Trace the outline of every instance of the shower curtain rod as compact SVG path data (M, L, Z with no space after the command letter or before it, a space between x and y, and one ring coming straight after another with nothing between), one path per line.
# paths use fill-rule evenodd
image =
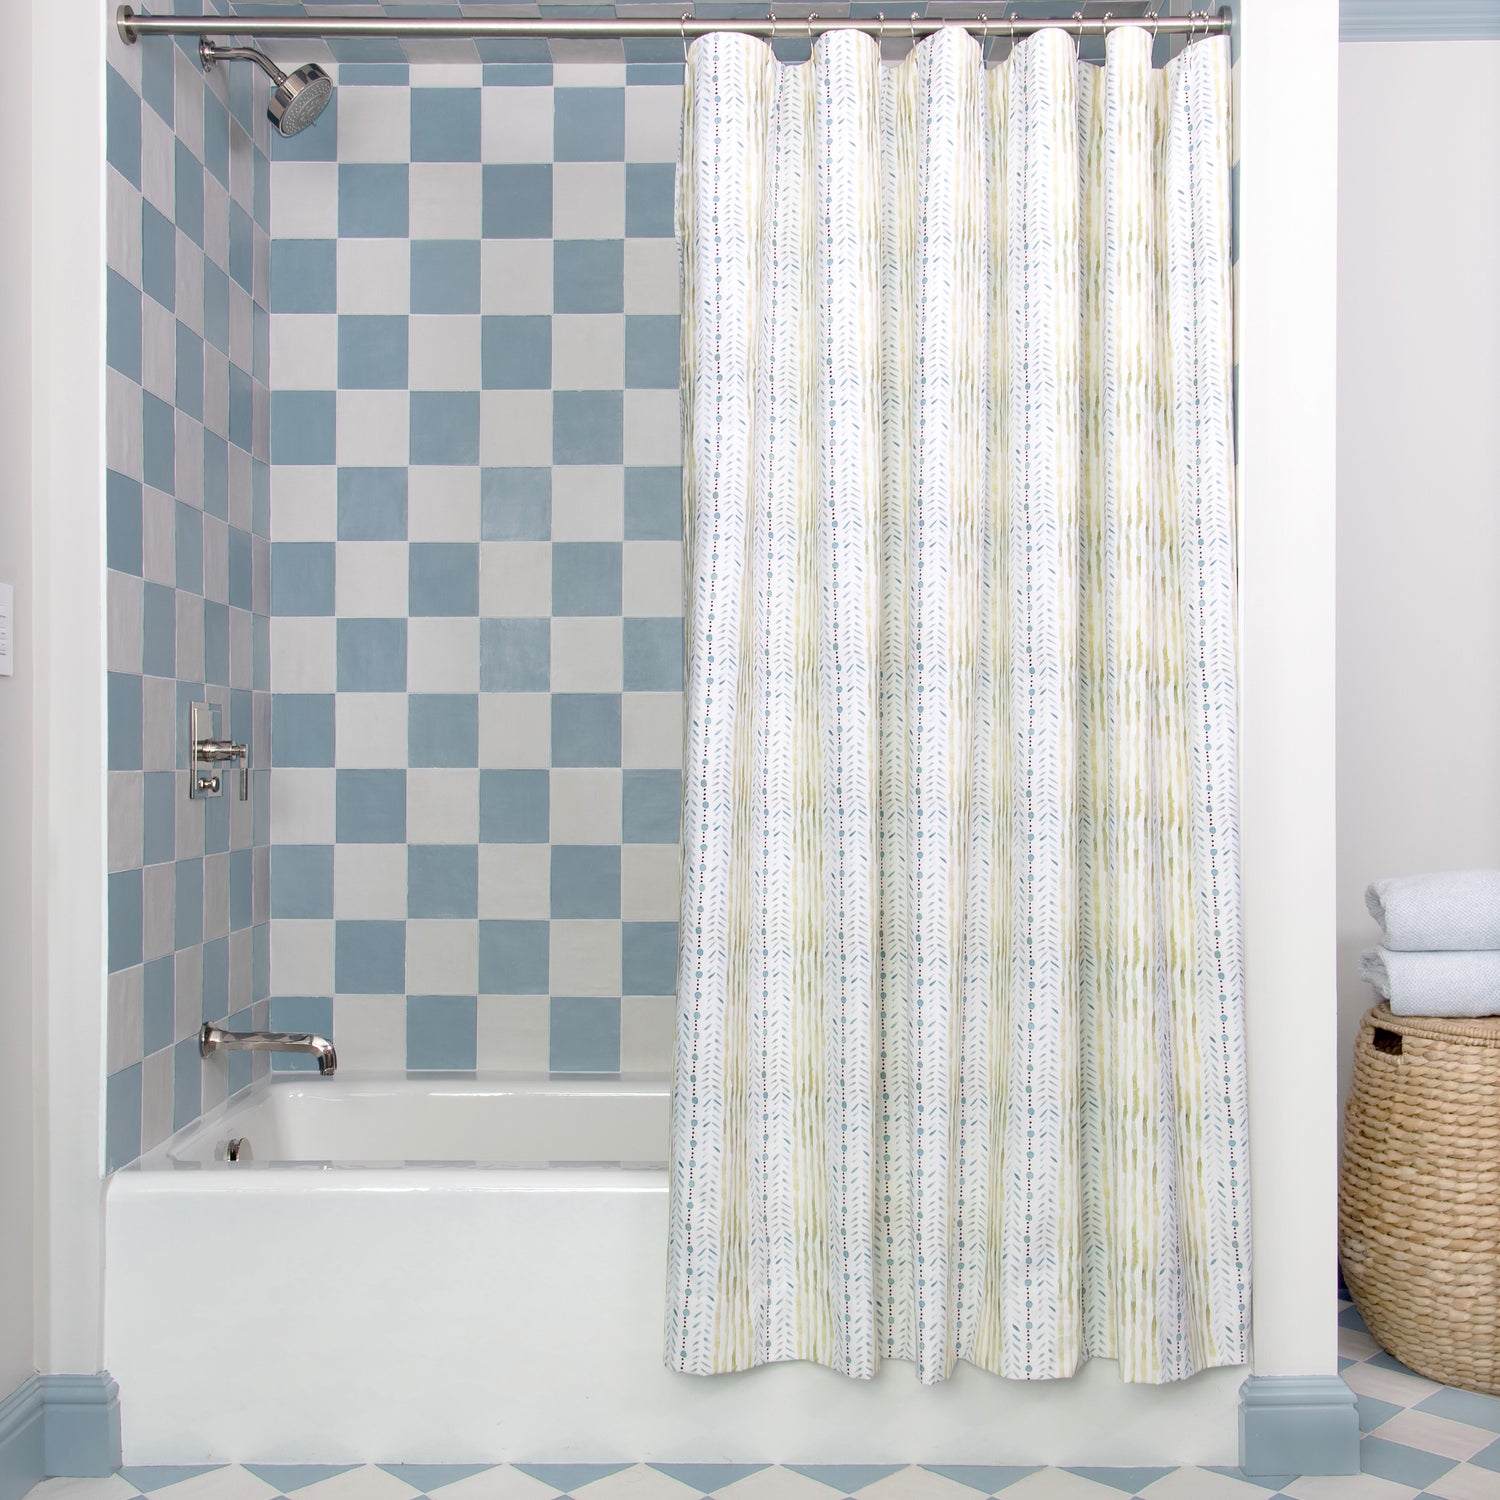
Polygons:
M553 39L694 38L715 32L730 31L771 39L821 35L832 31L855 30L883 37L918 38L955 25L984 36L1018 38L1047 30L1082 37L1100 37L1122 27L1145 26L1162 35L1220 34L1228 31L1232 20L1227 12L1186 16L1070 18L898 17L821 18L814 14L782 18L697 18L689 14L678 16L582 18L349 17L332 15L276 17L257 16L147 15L121 4L117 11L118 32L127 44L147 35L183 35L213 38L306 39L386 38L461 40L546 38ZM1008 0L996 0L996 9L1003 14Z

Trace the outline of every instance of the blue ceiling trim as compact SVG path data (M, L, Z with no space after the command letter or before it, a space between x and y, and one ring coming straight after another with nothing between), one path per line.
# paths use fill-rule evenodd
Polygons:
M1340 0L1340 39L1344 41L1464 40L1500 40L1500 0Z

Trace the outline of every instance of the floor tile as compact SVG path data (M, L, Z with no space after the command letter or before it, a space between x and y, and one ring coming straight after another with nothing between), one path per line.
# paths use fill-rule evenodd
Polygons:
M1408 1408L1392 1402L1379 1400L1370 1396L1360 1395L1356 1397L1361 1432L1372 1432L1383 1423Z
M645 1464L626 1466L588 1483L574 1483L568 1488L575 1500L697 1500L705 1491Z
M1119 1500L1120 1491L1060 1468L1044 1468L1030 1474L1002 1492L1006 1500Z
M957 1466L928 1464L922 1468L964 1485L986 1496L992 1496L1008 1489L1022 1479L1035 1472L1039 1466L981 1466L967 1465Z
M1445 1500L1493 1500L1500 1491L1494 1471L1462 1463L1430 1484L1424 1493Z
M1366 1436L1360 1442L1360 1461L1364 1471L1420 1490L1453 1466L1454 1460L1446 1456L1425 1451L1377 1436Z
M377 1466L425 1494L430 1494L458 1480L482 1473L493 1466L487 1465L433 1464L425 1465L396 1465L389 1464Z
M205 1472L170 1486L170 1500L269 1500L283 1491L239 1465L231 1465ZM96 1494L89 1495L88 1500L112 1500L111 1496Z
M859 1496L859 1500L974 1500L974 1492L970 1487L932 1471L914 1466L907 1466L850 1492Z
M886 1465L819 1464L788 1466L795 1472L818 1481L842 1494L853 1493L903 1469L903 1465Z
M1414 1500L1419 1491L1415 1486L1397 1483L1370 1473L1350 1476L1332 1476L1304 1477L1284 1486L1283 1492L1294 1500Z
M1422 1410L1410 1409L1399 1412L1375 1429L1373 1436L1457 1461L1466 1461L1495 1442L1495 1433Z
M1068 1472L1102 1483L1128 1495L1135 1495L1173 1471L1168 1467L1149 1468L1068 1466Z
M792 1469L777 1466L765 1469L717 1491L717 1500L829 1500L833 1492L827 1485Z
M331 1478L358 1467L352 1464L342 1465L307 1464L249 1464L244 1466L250 1472L272 1486L283 1495L290 1495L309 1486Z
M747 1464L710 1463L692 1464L655 1463L649 1466L700 1494L718 1491L767 1467L767 1465Z
M444 1485L441 1491L441 1500L551 1500L560 1493L559 1488L531 1476L512 1466L496 1466Z
M1442 1388L1435 1383L1409 1374L1401 1374L1367 1363L1356 1363L1341 1371L1343 1379L1358 1395L1367 1395L1402 1406L1413 1406Z
M515 1466L524 1474L553 1486L560 1491L571 1491L596 1482L631 1466L627 1464L579 1464L524 1464Z
M224 1466L220 1465L187 1465L183 1466L127 1466L120 1469L118 1474L143 1493L165 1490L182 1481Z
M1356 1360L1368 1360L1382 1352L1379 1345L1368 1332L1340 1327L1338 1334L1338 1351L1340 1355Z
M1418 1403L1418 1408L1472 1426L1485 1428L1500 1434L1500 1398L1470 1391L1453 1388L1442 1388L1438 1392Z
M45 1480L28 1492L26 1500L124 1500L139 1493L135 1486L126 1479L117 1474L108 1477L91 1479L59 1478Z
M361 1465L305 1485L296 1490L294 1500L410 1500L421 1492L391 1473L372 1465Z
M1258 1500L1274 1492L1271 1486L1260 1484L1241 1475L1207 1468L1188 1466L1171 1471L1140 1492L1154 1500Z

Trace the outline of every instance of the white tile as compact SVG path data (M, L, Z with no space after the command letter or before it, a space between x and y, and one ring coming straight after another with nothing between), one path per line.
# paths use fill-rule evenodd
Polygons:
M591 57L586 60L568 60L555 62L553 70L553 88L579 87L592 88L626 88L627 73L624 63L600 61Z
M108 1017L107 1032L107 1073L113 1073L140 1060L141 1034L143 1019L143 968L135 967L109 974L107 994Z
M33 1496L37 1500L133 1500L139 1493L136 1487L116 1473L106 1477L82 1479L78 1478L55 1478L43 1480L27 1492L28 1500ZM255 1500L276 1493L268 1486L264 1486Z
M546 768L551 764L550 693L481 693L479 701L480 763L482 767L507 769Z
M680 464L682 458L679 395L678 390L625 390L624 395L624 463L634 466L670 466Z
M550 983L553 994L575 996L618 996L621 989L621 923L613 920L569 920L550 921Z
M1422 1492L1413 1486L1398 1483L1367 1473L1349 1476L1307 1476L1295 1479L1283 1487L1282 1493L1296 1500L1412 1500Z
M618 617L570 617L554 616L551 621L551 687L554 692L620 692L623 684L623 620Z
M174 77L174 133L195 157L201 160L203 153L204 86L201 72L193 60L180 50L173 48ZM142 49L138 45L130 48L130 52L139 53Z
M479 239L481 234L483 195L481 163L423 163L412 163L409 169L409 230L412 239Z
M636 163L674 163L679 156L683 87L675 85L635 85L627 88L625 98L625 160Z
M270 622L271 646L271 673L278 692L315 693L332 693L336 687L335 620L331 617L273 617Z
M337 534L337 470L332 466L294 466L277 464L271 470L271 533L275 541L333 541Z
M547 1072L549 1056L549 999L545 996L480 996L478 1000L476 1065L480 1071Z
M409 770L407 776L407 839L409 844L476 844L478 836L479 810L479 771L466 768L422 768Z
M540 87L486 87L481 95L481 155L486 163L550 163L553 158L553 133L554 105L552 89Z
M409 405L407 392L403 390L340 390L336 397L336 460L341 466L405 466L409 453Z
M480 462L486 466L548 466L552 460L552 408L550 391L513 390L486 390L480 392Z
M680 310L679 260L675 242L672 238L627 238L624 247L624 309L626 313L647 314L677 314Z
M142 110L141 149L141 189L143 197L171 222L175 217L175 139L172 129L149 107Z
M408 71L408 83L411 88L480 88L483 84L483 64L452 61L427 63L412 62Z
M455 465L417 465L408 472L408 537L410 541L438 541L473 542L480 535L480 473L475 467Z
M404 541L345 541L338 544L336 556L335 594L336 613L342 617L391 618L407 615L409 567L408 547Z
M555 390L591 390L624 388L625 320L623 314L555 314L552 319L552 385Z
M105 370L106 392L106 461L108 467L131 478L140 479L143 473L142 433L142 390L139 384L110 367Z
M134 286L140 287L142 279L141 193L112 166L107 171L106 200L106 225L107 265Z
M333 998L333 1028L340 1074L367 1071L404 1070L406 1039L405 996L364 996L342 995Z
M204 175L204 213L203 218L204 252L217 266L227 271L228 259L228 237L229 197L227 191L210 172Z
M556 239L613 240L623 238L625 231L625 167L623 162L559 162L554 165L553 234Z
M141 303L141 378L144 389L169 404L174 403L176 384L176 321L173 314L150 296L143 296Z
M566 465L554 469L552 479L552 541L619 541L623 536L624 468L620 465Z
M584 1485L575 1486L570 1493L574 1500L698 1500L702 1492L643 1464L636 1464Z
M410 242L406 239L364 239L344 238L337 244L337 310L342 313L385 314L406 314L410 309ZM278 222L277 235L283 234Z
M936 1500L975 1500L975 1493L972 1488L915 1466L909 1466L860 1489L861 1500ZM1060 1500L1072 1500L1075 1490L1059 1489L1056 1493ZM1038 1500L1044 1495L1051 1499L1052 1492L1038 1489L1032 1493L1031 1500ZM1118 1500L1118 1493L1097 1485L1098 1490ZM1093 1495L1093 1491L1077 1490L1077 1496ZM1034 1481L1040 1476L1034 1475L1024 1483Z
M407 726L408 699L405 693L359 693L345 692L337 695L335 703L336 757L339 768L393 769L405 767L408 753Z
M616 768L553 768L549 776L550 840L552 844L619 844L621 836L621 797L622 773Z
M682 695L678 693L655 693L633 692L624 694L622 702L622 765L626 768L680 769L682 764Z
M543 844L518 845L498 844L481 844L478 849L480 919L544 920L550 917L550 846Z
M1443 1388L1439 1384L1421 1377L1390 1370L1376 1365L1358 1363L1347 1367L1341 1374L1345 1382L1356 1394L1394 1403L1404 1407L1412 1406Z
M411 617L407 623L407 684L409 692L472 693L479 691L479 620L475 618L447 618Z
M513 241L490 239L481 243L481 311L486 314L551 315L553 303L553 248L551 239L517 240ZM514 89L500 92L527 93L531 90Z
M185 234L178 230L176 237L176 276L175 315L200 337L204 334L204 263L202 254Z
M1420 1410L1407 1410L1397 1414L1375 1429L1372 1435L1424 1451L1460 1461L1467 1461L1496 1441L1496 1433ZM1496 1479L1496 1490L1500 1494L1500 1478Z
M151 1150L171 1134L174 1108L173 1048L169 1045L142 1059L142 1107L141 1144L143 1152Z
M328 995L334 992L334 923L330 920L299 920L278 918L271 921L271 984L273 993L296 995Z
M478 926L476 921L462 920L414 919L407 923L406 986L407 994L478 994Z
M678 919L680 908L681 853L679 843L668 844L626 844L622 846L622 919L640 921L669 921Z
M483 617L547 617L551 609L551 550L548 542L488 542L480 544L480 612Z
M1215 1473L1207 1468L1183 1467L1174 1470L1146 1488L1142 1493L1154 1500L1261 1500L1269 1492L1270 1486L1236 1476Z
M109 671L140 673L142 669L142 653L143 579L110 569L107 575L107 665Z
M1427 1485L1427 1492L1444 1500L1494 1500L1500 1486L1495 1471L1468 1464L1461 1464Z
M303 1487L294 1493L310 1500L411 1500L419 1491L401 1479L373 1465L363 1465Z
M407 91L381 86L355 86L341 83L338 88L338 146L340 163L407 163L410 159L410 114Z
M479 389L481 382L481 323L478 317L435 314L410 316L408 327L409 349L408 382L412 390L470 391Z
M625 541L623 549L623 576L622 607L624 615L643 617L677 617L684 613L683 548L679 541Z
M407 844L375 844L341 843L334 846L334 872L333 909L337 920L405 920L407 915Z
M661 1074L670 1072L673 1060L675 1000L670 996L656 997L623 997L621 1005L620 1067L625 1072ZM732 1485L721 1494L740 1493Z
M553 1500L558 1493L555 1488L532 1478L519 1470L508 1466L499 1466L443 1486L444 1500ZM523 92L523 90L485 90L487 94L493 91L508 92Z
M337 316L333 314L307 314L277 313L270 318L270 358L278 390L332 390L338 387L338 359Z

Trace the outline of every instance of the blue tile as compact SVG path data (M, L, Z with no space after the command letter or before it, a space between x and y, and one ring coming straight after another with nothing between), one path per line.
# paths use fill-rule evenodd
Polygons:
M106 65L106 98L105 103L107 160L129 182L138 189L141 185L141 100L135 91L113 67Z
M406 836L406 775L400 770L339 769L336 774L336 840L340 843L404 843Z
M143 972L143 991L141 1056L149 1056L172 1043L174 1035L174 959L171 954L144 964Z
M404 316L343 314L338 317L338 385L344 389L406 389L408 382L408 319Z
M1370 1432L1405 1408L1396 1404L1361 1395L1356 1395L1360 1432Z
M106 307L106 361L108 366L136 382L141 380L142 310L142 293L113 270L107 270Z
M482 233L484 238L551 238L553 222L553 184L551 163L541 164L486 164L482 170Z
M480 160L480 88L412 88L410 92L410 148L412 161L476 162Z
M330 767L334 765L334 698L332 694L299 694L277 693L272 696L272 766L311 767Z
M1361 1332L1369 1332L1366 1324L1356 1308L1352 1306L1343 1307L1338 1316L1338 1327Z
M410 426L409 451L411 465L478 465L479 445L479 396L477 392L435 391L413 391L410 396Z
M203 418L204 370L204 341L186 324L178 320L175 331L175 405L198 422Z
M680 339L680 320L677 316L627 315L625 347L625 388L677 389L679 385Z
M229 402L229 439L237 447L248 452L253 442L253 390L249 373L237 364L231 363L228 368Z
M222 783L224 795L209 801L203 806L204 854L225 853L229 847L229 814L233 793L233 778L236 773L232 772L223 775Z
M623 240L555 240L554 245L554 313L618 313L623 311Z
M554 159L560 161L624 161L624 141L625 89L621 88L559 88L554 90Z
M232 931L238 931L251 926L253 922L253 868L252 851L248 849L236 849L230 853L230 927Z
M150 202L142 199L142 290L168 310L174 310L176 287L176 228Z
M111 973L135 966L141 962L143 942L143 913L142 874L138 868L108 874L108 966Z
M337 534L339 540L406 540L408 527L408 470L403 467L370 467L366 468L339 468L337 483Z
M201 1465L140 1465L122 1466L116 1471L126 1478L127 1482L143 1494L225 1466L217 1464ZM155 49L147 48L146 51L158 51L170 54L170 49L164 48Z
M902 1465L846 1464L785 1465L794 1472L804 1475L828 1486L842 1495L849 1495L898 1471Z
M270 133L272 161L292 160L333 162L337 160L339 116L339 89L335 88L313 125L290 137L284 137L274 128ZM346 82L345 75L340 71L339 83Z
M203 862L200 857L175 861L174 870L174 947L180 949L196 945L203 940Z
M552 764L559 767L619 767L621 755L621 702L619 694L574 694L554 693L551 702Z
M227 518L228 509L228 445L224 438L205 429L203 433L204 461L204 512L222 519ZM264 535L267 528L261 527L256 534Z
M678 928L675 922L627 922L622 925L622 976L623 992L630 995L663 996L675 993L678 952Z
M479 543L445 542L410 543L409 552L409 614L414 617L435 616L473 616L478 614Z
M271 243L270 276L270 307L272 312L301 313L333 313L336 309L336 241L331 239L273 239Z
M142 668L146 675L174 677L176 668L176 591L172 588L148 582L143 585L142 610Z
M227 1015L229 1006L228 967L228 938L220 938L204 944L202 952L202 1020L215 1022Z
M228 269L231 277L243 290L251 291L253 279L253 226L249 213L236 202L231 199L230 208Z
M1417 1409L1474 1427L1483 1428L1500 1434L1500 1398L1455 1388L1446 1388L1417 1403Z
M175 855L176 815L178 794L175 773L170 770L144 773L143 802L143 836L142 863L148 865L171 861Z
M479 925L479 989L482 994L540 995L549 992L549 923L541 920L482 920Z
M572 1490L620 1471L629 1466L625 1464L579 1463L564 1463L560 1464L518 1464L514 1466L520 1471L558 1490Z
M413 918L477 918L477 845L413 845L408 846L408 917Z
M204 298L204 335L206 340L222 353L229 354L229 303L227 274L210 259L205 259L203 263Z
M1416 1488L1424 1488L1431 1482L1454 1467L1454 1460L1374 1436L1364 1436L1360 1442L1361 1471Z
M317 542L272 542L270 552L270 609L274 616L328 616L334 613L335 589L335 548L333 543Z
M142 508L142 488L140 482L110 469L106 476L106 558L108 568L140 577L143 571Z
M146 484L170 494L175 488L175 421L173 408L147 392L142 393L142 411L143 476Z
M623 391L557 391L553 397L553 463L558 464L612 464L621 462L623 457Z
M620 914L620 845L579 846L554 844L551 850L550 877L550 915L552 919L618 918Z
M340 920L335 923L335 988L338 993L361 994L400 994L405 992L405 950L406 924L401 921L356 921Z
M478 694L430 694L412 693L409 698L408 747L409 765L413 767L478 767Z
M174 142L174 193L176 226L196 245L201 248L204 242L204 175L202 165L180 138Z
M552 613L556 616L618 616L621 612L622 588L622 544L610 542L557 542L552 547Z
M142 765L143 736L142 693L141 678L134 674L108 672L107 679L108 770L139 770Z
M478 314L480 310L480 269L479 242L472 240L414 240L411 245L410 310L417 314Z
M250 533L238 527L230 526L228 530L228 573L229 603L233 608L250 609L253 604L253 545Z
M551 532L551 471L547 467L486 468L481 471L481 540L549 540Z
M429 1495L442 1486L487 1470L490 1465L438 1464L384 1464L377 1466L411 1486L420 1493Z
M547 691L550 686L550 621L546 619L485 619L480 622L480 687L485 692Z
M134 1160L141 1152L142 1078L141 1064L137 1063L108 1076L106 1088L106 1172L112 1172Z
M198 1118L202 1111L202 1075L203 1065L197 1035L180 1040L175 1046L173 1052L173 1130L180 1130Z
M549 773L545 770L481 770L480 777L479 837L482 843L547 843L549 838Z
M631 163L626 166L626 235L633 238L671 238L675 232L674 182L675 166L671 163Z
M627 770L623 772L622 803L622 842L630 843L675 844L679 840L682 805L681 772L674 770Z
M682 618L629 618L624 621L624 687L626 691L681 691L683 686L684 628Z
M270 1001L270 1026L272 1030L316 1035L330 1040L334 1039L332 999L326 996L275 996ZM310 1054L279 1053L272 1056L272 1069L278 1072L318 1072L317 1058Z
M549 1068L556 1072L618 1072L620 1064L620 1004L618 998L557 996L551 999L549 1009Z
M651 1463L650 1467L668 1476L698 1493L709 1493L729 1486L770 1466L765 1464L695 1463Z
M271 851L270 876L270 914L272 918L332 919L333 913L333 845L275 845Z
M174 124L174 98L175 88L174 65L175 50L167 45L141 46L141 97L169 126Z
M380 164L340 163L338 169L338 237L407 237L409 223L408 168L406 164Z
M682 536L682 489L680 468L658 467L626 467L624 474L624 536L626 540L680 540Z
M475 996L413 995L407 998L406 1019L407 1023L406 1068L413 1070L472 1071L476 1065L477 1039L477 1001Z
M341 692L405 692L407 684L407 621L403 618L378 619L340 618L336 627L337 690Z
M229 151L229 117L227 109L211 91L205 88L203 95L203 160L205 169L215 177L223 187L228 187Z
M355 1465L319 1464L245 1464L245 1468L259 1478L271 1485L283 1495L289 1495L298 1490L352 1469Z
M1472 1457L1468 1462L1476 1466L1500 1472L1500 1442L1496 1442Z
M178 501L174 509L175 559L175 583L178 590L201 595L203 591L203 556L202 515L196 508Z
M1069 1467L1064 1471L1119 1490L1128 1495L1134 1495L1173 1471L1167 1467L1111 1467L1084 1466ZM943 1467L924 1465L924 1469L939 1473L960 1483L969 1483L967 1479L958 1477L966 1471L963 1467ZM992 1486L976 1483L973 1487L990 1494ZM979 1468L975 1477L988 1476L991 1471L986 1468Z
M486 315L481 321L481 378L484 389L548 389L551 384L552 325L550 317L522 315Z
M272 463L308 465L326 465L335 462L336 402L333 391L271 391L270 396L271 429L270 436Z

